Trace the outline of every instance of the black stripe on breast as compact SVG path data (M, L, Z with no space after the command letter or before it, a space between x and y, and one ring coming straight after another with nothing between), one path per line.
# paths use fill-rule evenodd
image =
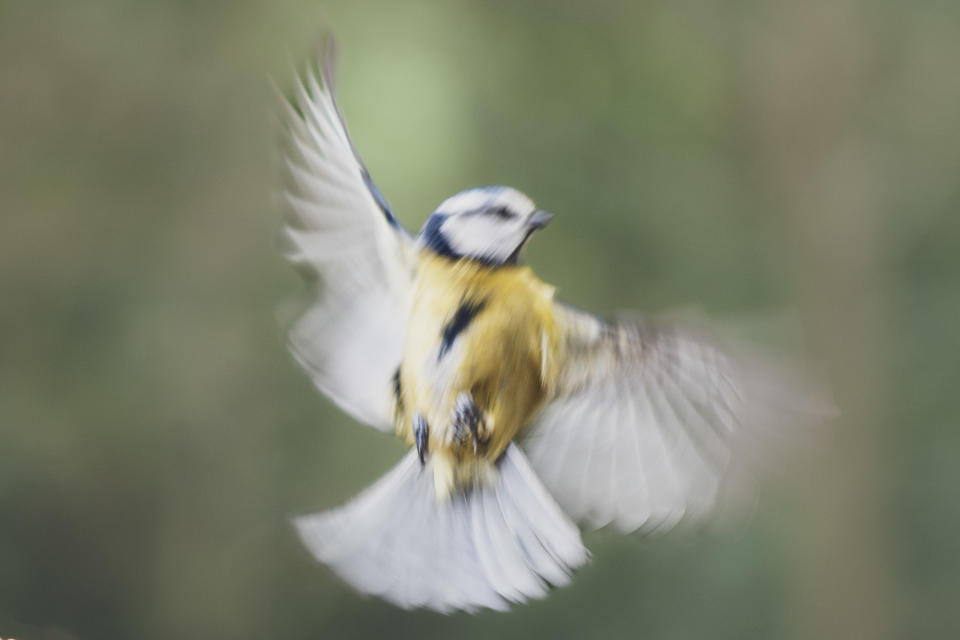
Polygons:
M486 300L463 300L452 318L447 321L442 330L442 340L438 356L438 360L442 359L443 357L452 346L458 335L464 331L477 314L479 314L486 305Z

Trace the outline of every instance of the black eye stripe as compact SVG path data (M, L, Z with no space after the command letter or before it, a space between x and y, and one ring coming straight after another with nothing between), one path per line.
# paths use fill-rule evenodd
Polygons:
M505 206L499 206L501 207L489 208L483 207L462 212L459 215L467 217L478 215L487 215L496 217L504 220L517 217L517 213Z

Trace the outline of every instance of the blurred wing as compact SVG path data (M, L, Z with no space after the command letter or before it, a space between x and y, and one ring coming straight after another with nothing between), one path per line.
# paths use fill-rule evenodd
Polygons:
M804 394L805 385L766 363L726 353L695 334L675 327L654 327L635 322L608 323L590 315L558 304L556 310L561 343L556 354L560 373L556 393L537 418L524 445L532 465L568 515L597 527L611 524L623 531L667 529L683 519L695 520L712 511L723 489L753 463L768 458L773 445L784 443L793 426L824 413L811 394Z
M412 279L412 254L410 237L397 221L355 151L335 101L329 69L321 69L319 79L310 73L304 83L298 79L294 100L282 99L286 137L283 161L286 257L316 286L318 299L290 330L288 343L294 356L312 378L316 386L357 419L387 432L393 429L392 377L400 362L408 296Z

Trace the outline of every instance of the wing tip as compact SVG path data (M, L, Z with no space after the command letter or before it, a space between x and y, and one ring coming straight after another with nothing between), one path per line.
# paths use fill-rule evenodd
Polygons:
M337 101L335 87L335 72L338 49L336 37L331 30L324 28L321 32L316 48L315 67L311 64L302 75L296 64L291 61L292 73L295 80L295 97L288 97L273 81L274 92L279 100L280 108L284 113L284 119L289 129L298 128L304 125L310 126L307 111L320 100L327 102L336 121L333 125L339 130L356 164L365 187L375 204L390 226L400 233L408 235L380 189L376 185L353 143L345 119Z

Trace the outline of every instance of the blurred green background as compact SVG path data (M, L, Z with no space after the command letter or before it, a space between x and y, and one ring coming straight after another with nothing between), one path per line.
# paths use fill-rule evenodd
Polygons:
M594 2L96 1L2 2L0 11L0 636L33 639L589 637L688 638L960 638L960 436L955 387L960 378L960 3L945 1ZM304 288L274 250L278 216L271 205L275 135L269 80L290 87L290 61L306 66L323 25L332 26L340 42L339 93L355 141L384 193L412 229L447 195L477 184L514 184L560 215L528 251L528 260L568 301L603 313L624 307L658 311L694 305L717 317L756 317L790 308L802 320L811 353L823 362L843 414L833 434L793 482L769 482L751 521L720 533L677 533L653 540L587 533L594 560L569 587L506 614L442 616L402 610L355 595L299 548L287 517L339 503L375 479L401 455L401 444L354 424L314 391L283 349L283 329Z

